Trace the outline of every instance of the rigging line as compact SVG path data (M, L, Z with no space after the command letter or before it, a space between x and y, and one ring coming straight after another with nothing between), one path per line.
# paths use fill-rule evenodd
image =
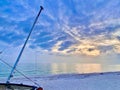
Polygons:
M24 44L23 45L23 46L19 54L13 67L7 79L6 83L9 83L10 80L17 65L20 59L25 48L31 34L38 19L38 18L40 15L43 9L42 5L41 7L40 5L40 10L37 15L37 17L36 17L34 22L27 37Z
M21 72L15 68L16 71L27 79L32 82L36 85L40 87L40 85L36 82L31 79ZM4 60L0 59L0 61L7 65L8 66L12 68L14 68L6 62Z
M0 51L0 53L1 55L3 51Z
M3 48L0 52L1 55L5 50L7 48Z

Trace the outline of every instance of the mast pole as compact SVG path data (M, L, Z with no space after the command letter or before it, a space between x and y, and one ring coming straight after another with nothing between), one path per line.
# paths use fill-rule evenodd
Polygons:
M40 6L40 10L38 14L37 13L37 17L36 17L34 22L27 37L25 42L19 54L13 67L7 79L6 83L9 83L10 80L13 75L13 73L20 59L26 45L32 32L37 21L39 16L40 16L41 12L42 12L43 8L44 7Z

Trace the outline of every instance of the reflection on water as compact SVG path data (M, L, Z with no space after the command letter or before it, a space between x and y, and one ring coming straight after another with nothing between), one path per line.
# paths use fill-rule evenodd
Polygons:
M81 73L86 73L97 72L101 72L101 65L99 64L77 64L75 65L76 67L75 66L76 72Z
M90 73L97 72L101 72L101 65L99 64L68 64L64 63L60 64L53 63L52 65L51 63L51 68L52 66L51 71L52 74L65 73Z
M30 76L38 76L51 75L58 74L77 73L87 73L102 72L120 71L120 65L103 65L95 63L92 63L88 64L90 63L85 64L77 63L48 63L50 64L43 63L45 64L37 63L38 64L34 63L29 63L24 64L19 64L17 67L17 69L25 74L25 75ZM6 77L8 76L11 69L12 68L10 68L7 66L0 63L0 78L2 77ZM16 72L15 71L15 76L20 76L18 77L22 76Z
M51 65L51 72L52 74L65 73L69 72L68 67L66 63L58 64L54 63L52 64Z

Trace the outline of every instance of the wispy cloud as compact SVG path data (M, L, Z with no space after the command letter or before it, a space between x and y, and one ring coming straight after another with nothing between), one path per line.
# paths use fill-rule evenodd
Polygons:
M13 44L14 45L22 45L24 41L24 39L27 35L30 29L38 10L39 10L39 6L38 3L43 4L45 8L38 21L31 37L30 40L29 44L30 48L34 48L34 49L39 47L50 52L59 54L68 55L79 55L94 56L98 56L104 54L108 54L113 53L120 54L120 46L119 48L120 42L120 14L119 5L120 1L116 0L117 1L111 0L108 1L102 0L93 1L95 0L88 1L78 0L72 0L66 1L62 0L60 1L52 0L54 1L46 0L39 0L31 1L34 3L32 3L28 0L20 0L10 1L6 0L1 2L0 3L2 6L1 10L0 8L1 17L0 15L1 24L0 29L1 37L0 41Z

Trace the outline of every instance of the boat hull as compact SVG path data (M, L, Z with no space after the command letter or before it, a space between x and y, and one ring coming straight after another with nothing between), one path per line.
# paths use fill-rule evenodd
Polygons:
M28 85L21 84L7 83L0 83L0 90L44 90L40 87L39 87Z

